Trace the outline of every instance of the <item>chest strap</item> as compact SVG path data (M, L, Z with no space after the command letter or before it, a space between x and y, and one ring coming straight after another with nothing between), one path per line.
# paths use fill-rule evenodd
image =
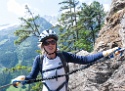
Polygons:
M45 70L42 71L42 73L53 70L57 69L55 70L63 68L63 65L62 65L54 68L53 68Z

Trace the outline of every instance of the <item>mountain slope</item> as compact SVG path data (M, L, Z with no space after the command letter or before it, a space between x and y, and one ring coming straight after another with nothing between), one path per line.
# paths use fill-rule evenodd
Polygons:
M1 53L0 58L1 60L0 61L1 67L5 67L10 68L14 66L19 63L27 65L31 65L34 57L39 54L34 50L38 50L37 44L38 40L37 37L35 37L33 36L24 41L21 45L14 45L14 40L18 39L17 38L14 34L14 30L15 32L18 28L19 29L20 26L18 25L3 25L5 26L0 26L0 55ZM41 25L41 29L40 29L41 31L45 29L48 29L52 27L52 24L47 21L43 18L41 17L40 19L35 21L36 23Z

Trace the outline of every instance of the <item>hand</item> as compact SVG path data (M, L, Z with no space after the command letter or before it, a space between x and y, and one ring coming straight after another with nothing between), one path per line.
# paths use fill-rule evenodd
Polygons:
M119 47L117 47L104 51L103 52L103 56L106 57L112 54L116 51L119 50Z
M122 56L122 55L125 50L125 48L118 48L120 49L116 50L114 54L117 55L121 54L119 55Z
M25 80L25 76L24 75L20 75L22 76L19 76L14 79L12 79L13 86L16 88L18 88L21 84L23 85L25 84L22 84L23 83L21 82Z

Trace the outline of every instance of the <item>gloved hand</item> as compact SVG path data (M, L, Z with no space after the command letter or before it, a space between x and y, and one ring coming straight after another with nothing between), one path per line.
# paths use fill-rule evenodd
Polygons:
M104 51L103 52L103 56L105 57L109 56L117 51L121 49L122 48L116 47L108 50Z
M121 48L117 49L114 53L114 56L118 56L116 55L122 56L122 55L125 50L125 48Z
M115 51L115 55L119 55L119 53L121 57L122 55L125 50L125 48L118 48L120 49Z
M25 77L26 76L22 75L17 77L13 79L12 80L13 85L16 89L17 88L21 85L25 85L24 84L23 80L24 82L25 78Z

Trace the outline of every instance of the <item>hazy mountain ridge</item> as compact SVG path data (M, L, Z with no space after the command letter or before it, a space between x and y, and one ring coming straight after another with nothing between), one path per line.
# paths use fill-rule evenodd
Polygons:
M43 17L53 25L54 25L58 24L58 20L57 16L52 16L44 15Z
M15 31L20 28L20 25L18 24L9 24L5 25L0 25L0 55L1 53L0 58L1 59L0 62L1 67L5 67L9 68L15 66L17 63L18 65L19 59L21 64L29 65L33 64L32 63L31 60L33 61L34 57L39 54L34 50L38 50L37 44L38 40L36 36L35 38L34 36L29 38L20 45L14 45L14 40L18 39L17 38L14 34ZM52 27L52 24L47 21L45 21L47 20L41 17L40 19L35 21L38 25L39 23L41 27L39 28L41 28L40 31L45 30L43 29L48 29ZM30 64L28 63L31 62L30 63Z

